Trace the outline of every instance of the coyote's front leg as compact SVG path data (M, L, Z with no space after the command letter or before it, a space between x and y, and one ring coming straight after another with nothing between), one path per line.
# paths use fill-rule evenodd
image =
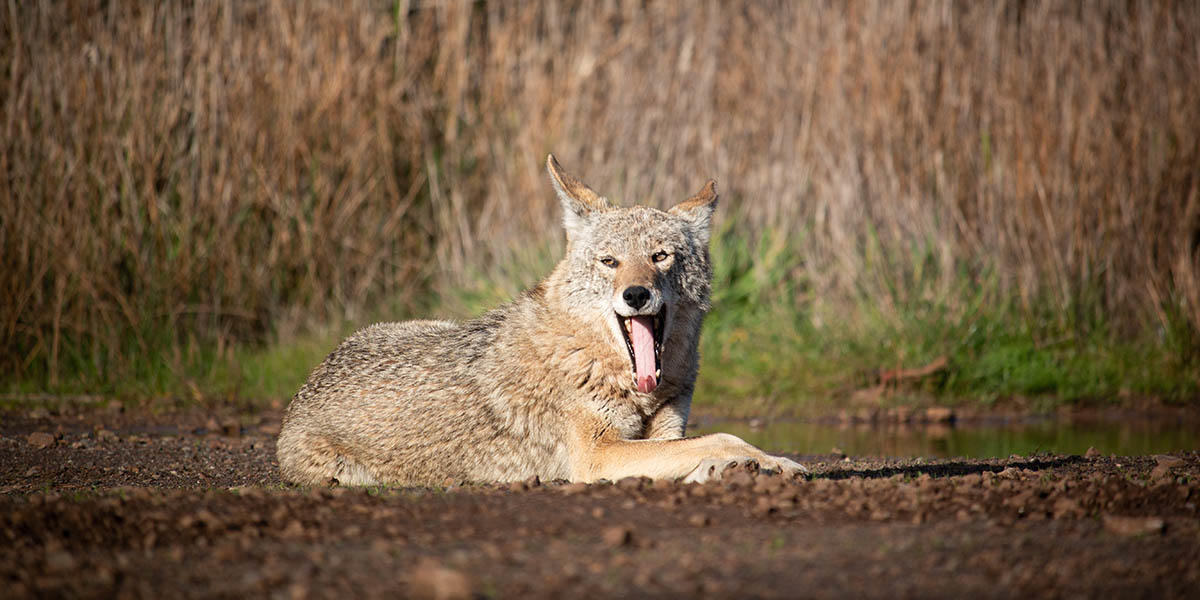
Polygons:
M646 426L645 439L676 439L684 437L690 409L691 395L688 393L677 397L662 405L650 419Z
M779 472L786 476L807 472L805 467L787 458L771 456L733 435L719 433L692 438L669 440L602 440L597 444L578 470L573 469L573 479L587 481L602 479L615 480L632 476L683 479L687 482L704 482L711 478L719 478L725 465L744 460L755 460L763 470Z

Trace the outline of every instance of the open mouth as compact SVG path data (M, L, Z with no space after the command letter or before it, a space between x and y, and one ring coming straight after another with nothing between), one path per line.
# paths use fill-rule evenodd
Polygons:
M617 315L632 365L634 383L639 392L650 393L655 389L661 376L661 349L666 309L655 315L641 315L629 317Z

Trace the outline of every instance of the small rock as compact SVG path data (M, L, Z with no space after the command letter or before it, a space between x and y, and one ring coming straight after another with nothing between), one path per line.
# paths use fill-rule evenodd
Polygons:
M294 600L303 600L309 597L309 589L305 583L297 582L291 584L288 588L288 597Z
M751 474L744 470L738 469L735 473L724 475L725 485L729 488L743 488L752 486L754 483L754 479Z
M711 518L707 515L701 514L693 514L688 519L688 524L695 527L708 527L712 522Z
M54 445L55 441L55 437L51 434L43 432L35 432L27 435L27 442L31 445L38 448L45 448Z
M221 425L221 431L225 436L234 437L240 436L241 432L240 424L235 420L225 420Z
M619 480L615 484L617 488L625 490L637 490L642 488L643 484L642 478L630 476L631 477L626 477Z
M783 488L785 484L782 478L771 474L761 473L755 477L754 491L760 493L770 493L775 492Z
M1013 479L1021 477L1021 470L1014 467L1008 467L996 475L998 477L1010 479Z
M294 539L302 537L304 535L305 529L302 523L297 520L292 520L280 533L281 537L285 539Z
M1110 515L1104 515L1103 520L1104 527L1110 532L1124 536L1132 536L1161 533L1165 527L1164 519L1153 517L1126 517Z
M1074 517L1082 516L1084 512L1077 501L1065 497L1060 499L1054 504L1053 511L1055 518Z
M560 492L566 495L573 495L585 492L588 488L587 484L579 482L564 485L559 488Z
M58 549L48 551L46 557L46 570L51 573L64 573L75 570L77 566L77 561L70 553L65 550Z
M436 560L424 558L410 572L408 577L412 597L428 600L451 600L466 599L471 597L471 587L470 580L462 572L444 566Z
M609 547L618 547L632 544L633 540L633 533L630 528L622 526L613 526L605 529L602 534L602 539L605 545Z
M760 496L751 510L752 515L759 517L767 516L778 511L770 497Z
M1183 459L1167 455L1157 455L1154 457L1158 463L1152 470L1150 474L1151 479L1157 480L1169 478L1172 475L1171 470L1175 467L1182 466L1184 463Z
M1093 446L1087 449L1084 456L1087 458L1097 458L1101 456L1101 453Z
M1181 458L1168 455L1154 455L1158 466L1168 468L1183 466L1186 462Z

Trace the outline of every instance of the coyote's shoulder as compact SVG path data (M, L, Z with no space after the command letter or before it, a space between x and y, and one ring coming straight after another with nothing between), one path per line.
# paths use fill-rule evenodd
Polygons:
M701 323L708 306L711 276L707 246L716 193L711 181L695 196L666 212L644 207L617 208L562 170L551 156L547 167L564 207L568 242L566 256L546 279L511 302L467 322L415 321L372 325L348 337L316 368L288 406L277 449L283 476L299 484L392 484L426 485L457 481L519 480L537 475L545 479L591 480L632 475L695 477L713 461L750 456L770 467L799 468L795 463L766 455L732 436L708 436L683 440L699 358L697 348Z

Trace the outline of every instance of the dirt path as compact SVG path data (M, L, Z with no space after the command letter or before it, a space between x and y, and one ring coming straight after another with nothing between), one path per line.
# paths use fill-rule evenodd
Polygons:
M1200 589L1200 452L1158 457L1017 456L1002 460L895 460L801 455L815 474L797 482L744 470L728 474L725 481L699 486L637 480L590 486L535 482L429 490L292 489L280 483L273 455L279 415L128 415L108 412L62 415L0 413L0 584L4 597L499 597L1030 597L1185 597Z

